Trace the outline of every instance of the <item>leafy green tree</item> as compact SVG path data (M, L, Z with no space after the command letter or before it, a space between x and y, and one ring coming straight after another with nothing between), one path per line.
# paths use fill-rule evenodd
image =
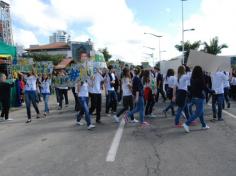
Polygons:
M112 56L109 52L107 48L102 48L104 49L99 49L99 52L103 53L104 57L106 62L110 61L109 60Z
M59 55L61 54L55 55L50 55L46 53L43 53L39 54L30 54L28 57L34 58L32 59L36 62L45 61L52 61L54 65L56 65L62 61L65 57L65 55Z
M189 56L190 50L198 50L201 44L201 43L200 39L199 41L196 41L192 43L189 41L184 42L184 53L185 51L184 56L184 62L186 65ZM182 43L180 44L175 45L175 47L178 51L182 52Z
M216 55L221 53L222 51L222 49L227 48L228 48L227 44L221 44L220 46L218 37L213 37L215 38L211 39L209 44L206 42L204 42L204 47L203 51L210 54Z

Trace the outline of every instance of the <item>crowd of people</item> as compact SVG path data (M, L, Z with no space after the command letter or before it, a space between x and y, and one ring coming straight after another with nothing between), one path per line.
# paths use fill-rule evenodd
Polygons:
M26 103L27 119L26 123L30 123L32 118L31 111L31 103L37 115L36 118L46 117L49 113L49 99L53 89L55 90L58 107L58 110L63 110L63 99L67 107L69 103L68 98L68 91L71 89L75 100L76 124L80 126L84 125L81 119L85 117L86 124L88 130L95 128L95 124L92 123L91 116L96 114L96 124L102 123L102 119L101 115L103 94L105 94L106 103L105 104L105 113L113 118L116 123L119 123L123 118L126 123L136 123L141 125L142 128L151 125L144 119L150 117L157 117L153 113L153 109L158 108L159 97L160 93L164 102L168 102L166 107L162 112L166 118L169 109L171 111L171 115L175 117L174 123L176 128L184 128L185 132L190 132L190 125L197 125L196 119L199 118L202 129L210 129L206 123L204 117L205 103L212 99L212 121L223 121L222 113L222 109L226 108L230 108L230 97L236 100L236 71L230 72L218 71L214 73L210 73L204 72L200 66L195 66L192 70L188 67L184 65L179 66L176 74L173 68L169 69L164 77L157 66L153 68L146 68L123 65L119 74L115 70L112 65L108 65L108 69L97 69L96 73L85 80L78 79L75 85L71 87L63 86L52 86L51 75L44 74L39 77L34 72L23 74L19 74L19 84L21 88L20 94L21 101ZM9 118L10 100L10 91L14 84L6 81L6 75L0 74L0 100L2 107L1 120L13 120ZM44 103L44 109L43 114L39 112L38 104L42 99ZM82 52L81 57L82 61L88 59L88 55ZM65 71L61 70L57 74L61 76L65 75ZM134 118L135 113L139 113L139 119ZM179 121L182 117L186 120L183 124ZM123 106L118 106L121 101L123 101Z

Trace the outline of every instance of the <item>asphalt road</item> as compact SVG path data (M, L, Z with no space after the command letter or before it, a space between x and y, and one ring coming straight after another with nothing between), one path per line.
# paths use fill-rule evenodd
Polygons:
M131 124L125 125L120 141L117 142L118 149L113 162L107 162L106 159L115 135L120 124L113 123L113 119L103 114L102 117L103 125L96 125L96 129L92 131L88 131L85 126L80 127L75 125L75 113L73 110L73 100L70 101L70 106L60 111L56 110L55 99L51 98L51 106L53 110L47 118L37 120L34 118L31 124L25 124L26 118L26 110L23 108L10 114L14 121L0 123L0 176L236 176L236 119L228 114L224 114L225 122L210 122L212 114L209 106L206 106L206 120L210 128L208 131L202 131L199 125L195 127L191 127L191 133L186 134L183 129L175 129L173 118L169 115L166 119L160 112L166 104L160 103L155 105L156 118L146 119L152 125L147 128L141 128L136 124ZM231 109L226 111L236 115L236 104L233 103Z

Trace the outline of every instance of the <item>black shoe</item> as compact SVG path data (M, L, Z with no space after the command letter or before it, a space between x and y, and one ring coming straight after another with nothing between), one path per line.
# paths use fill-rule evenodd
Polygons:
M96 122L97 124L101 124L103 123L99 120L97 120Z
M29 119L24 123L31 123L31 119Z
M163 112L164 115L166 119L167 117L167 113L164 109Z
M230 108L230 103L228 103L227 108Z
M225 119L222 118L218 119L218 121L225 121L223 120Z

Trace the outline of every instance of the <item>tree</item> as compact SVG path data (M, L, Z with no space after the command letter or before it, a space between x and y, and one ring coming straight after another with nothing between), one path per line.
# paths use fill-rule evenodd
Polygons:
M55 55L50 55L46 53L43 53L39 54L30 54L28 57L34 58L32 59L37 62L44 61L52 61L54 65L56 65L62 61L65 57L64 55L59 55L61 54Z
M191 41L188 41L184 42L184 53L185 51L184 56L184 64L186 64L189 56L190 50L198 50L201 44L201 43L200 39L199 41L196 41L192 43L189 42ZM175 47L178 51L182 52L182 44L177 44L179 45L175 45Z
M215 38L211 39L209 44L206 42L204 42L204 49L203 51L210 54L216 55L221 53L222 51L222 49L227 48L229 47L225 44L223 44L219 45L219 41L218 37L213 37Z
M106 62L110 61L109 60L112 56L109 52L107 48L103 48L105 49L99 49L99 52L103 53L104 57Z

